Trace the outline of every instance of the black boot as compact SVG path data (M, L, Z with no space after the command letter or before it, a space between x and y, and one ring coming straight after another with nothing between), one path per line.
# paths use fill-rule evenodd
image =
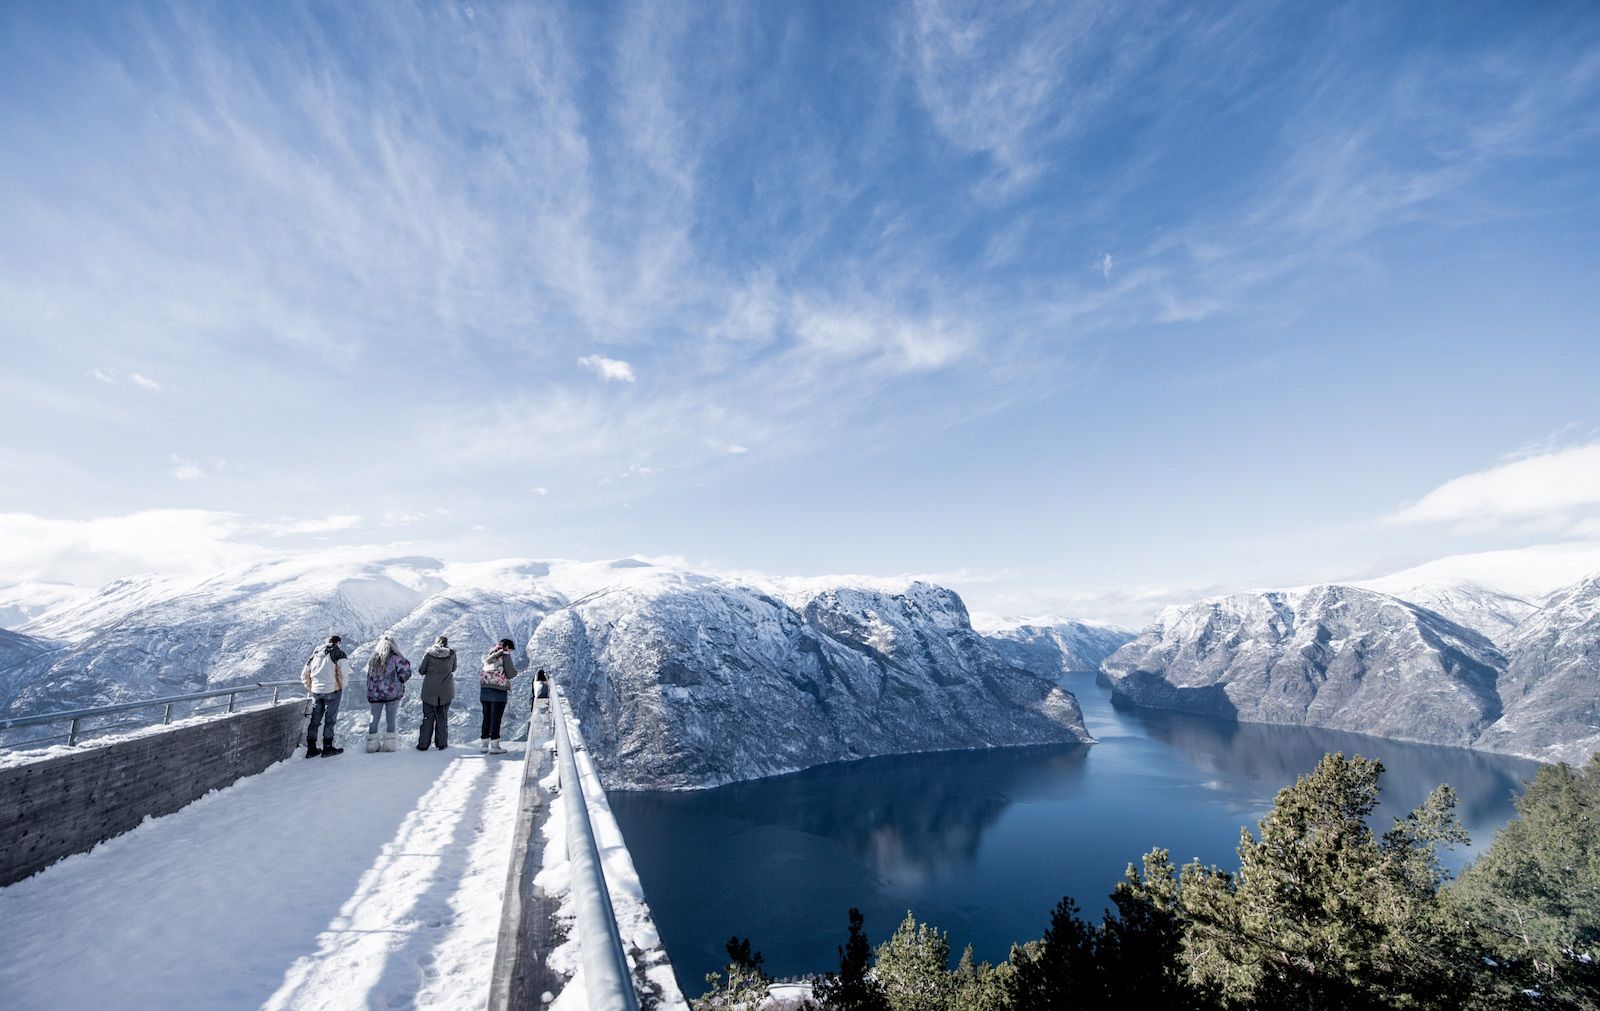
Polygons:
M316 741L312 739L307 742L305 757L309 758L321 756L322 752L316 745Z
M321 753L322 757L332 757L343 753L344 749L336 747L331 739L324 739Z

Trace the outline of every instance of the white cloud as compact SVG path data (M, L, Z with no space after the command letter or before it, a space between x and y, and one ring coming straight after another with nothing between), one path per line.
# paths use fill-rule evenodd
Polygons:
M1100 269L1103 277L1109 279L1114 268L1114 259L1111 253L1103 253L1100 263Z
M171 475L181 481L193 481L203 478L205 472L195 461L189 460L175 454L170 457L170 471Z
M89 371L87 375L101 383L112 384L116 381L114 375L103 369L96 368Z
M731 444L726 447L725 452L731 455L742 455L748 453L748 448L742 445L736 444Z
M1449 480L1387 518L1390 523L1454 523L1465 529L1491 529L1513 525L1548 532L1566 531L1592 520L1600 508L1600 443L1548 451Z
M130 381L144 389L154 392L158 392L162 390L162 386L154 380L149 378L138 372L134 372L129 375Z
M353 529L360 526L363 520L362 516L351 514L342 514L304 520L289 520L259 525L258 529L274 536L285 536L328 533Z
M265 557L264 548L234 540L244 527L234 514L192 509L158 509L117 516L81 520L50 519L23 513L0 513L0 568L10 579L62 581L82 585L97 585L119 577L148 572L171 574L209 572Z
M578 358L579 365L594 372L605 381L634 383L636 379L632 366L628 362L595 355L589 355Z

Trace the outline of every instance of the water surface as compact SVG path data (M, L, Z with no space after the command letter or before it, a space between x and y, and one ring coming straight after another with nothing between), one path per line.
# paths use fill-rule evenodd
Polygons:
M704 974L722 967L724 942L730 935L749 936L776 976L835 969L851 905L862 908L872 943L883 941L908 910L948 933L955 952L971 943L979 960L1002 961L1012 943L1041 936L1054 903L1069 894L1096 917L1126 866L1154 846L1166 847L1179 864L1192 858L1234 868L1241 825L1255 826L1277 792L1334 750L1378 759L1385 765L1383 804L1373 824L1380 832L1442 781L1459 791L1458 814L1473 838L1470 846L1447 855L1450 867L1462 867L1514 813L1511 799L1538 767L1530 761L1316 729L1237 724L1181 714L1111 707L1108 692L1086 675L1063 682L1078 696L1097 744L897 756L826 766L780 777L695 792L613 792L609 797L686 994L700 994Z

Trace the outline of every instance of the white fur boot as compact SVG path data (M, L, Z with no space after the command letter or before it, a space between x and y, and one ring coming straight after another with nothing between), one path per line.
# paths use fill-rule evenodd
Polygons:
M489 747L490 752L496 754L503 754L507 752L502 748L499 739L491 739Z
M366 737L366 747L365 749L367 753L374 753L379 751L379 746L378 735L375 733L369 733Z
M391 731L386 733L382 745L382 751L387 752L395 752L397 748L397 732Z
M489 738L480 738L480 752L489 752Z

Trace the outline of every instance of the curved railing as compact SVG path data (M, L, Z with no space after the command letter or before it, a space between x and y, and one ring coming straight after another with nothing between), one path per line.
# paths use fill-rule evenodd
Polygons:
M565 832L587 1003L591 1011L637 1011L639 1005L613 909L573 747L569 735L561 693L552 684L551 699L561 790L567 799Z

